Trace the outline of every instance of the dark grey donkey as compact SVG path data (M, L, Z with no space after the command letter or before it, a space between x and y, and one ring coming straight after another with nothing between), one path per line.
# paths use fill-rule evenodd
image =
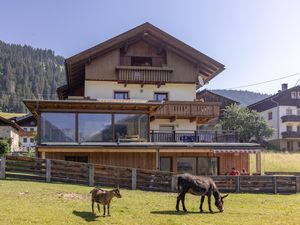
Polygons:
M211 195L213 195L215 199L215 204L221 213L222 212L224 211L224 203L223 199L227 197L229 195L221 196L221 195L216 186L216 185L213 180L209 177L199 176L195 176L188 174L178 175L178 195L176 205L176 210L179 211L179 205L180 201L182 202L182 206L184 211L186 212L187 210L185 207L185 194L188 193L199 196L201 196L200 211L200 212L204 212L202 207L206 195L208 198L208 202L209 210L211 213L213 212L211 208Z

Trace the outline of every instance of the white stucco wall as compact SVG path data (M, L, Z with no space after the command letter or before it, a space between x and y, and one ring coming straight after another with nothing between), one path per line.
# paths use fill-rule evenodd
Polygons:
M163 85L158 88L157 85L145 85L142 89L141 85L135 84L127 84L126 88L123 84L118 84L117 82L99 81L85 81L85 96L88 96L92 98L107 99L113 99L114 95L114 91L128 91L130 99L134 99L153 100L154 96L154 92L169 92L169 100L174 101L193 101L196 97L196 84L169 84Z
M16 130L13 128L9 126L0 126L0 138L12 138L12 143L11 150L13 151L17 151L19 148L19 136Z
M281 122L281 121L282 120L278 121L278 108L276 107L269 109L265 111L260 112L261 116L265 119L270 126L275 129L275 130L272 136L266 140L273 140L278 139L278 130ZM268 116L269 112L272 112L272 119L270 120L269 121ZM280 137L282 135L279 133ZM280 132L280 129L279 131Z

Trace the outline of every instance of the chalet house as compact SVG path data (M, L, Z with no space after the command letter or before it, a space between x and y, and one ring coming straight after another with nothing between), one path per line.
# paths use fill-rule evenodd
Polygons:
M27 115L20 117L18 117L14 119L15 123L19 125L23 130L24 131L20 133L20 140L21 144L20 149L24 151L36 150L35 149L36 143L37 127L37 123L36 119L31 115L33 114L27 114Z
M300 151L300 86L296 86L289 89L287 84L282 84L282 89L278 93L267 98L257 102L249 106L248 107L259 112L272 127L276 130L272 137L268 138L267 141L276 146L281 150L296 151Z
M223 174L229 171L232 167L249 169L249 153L256 153L258 162L256 170L260 171L260 150L258 144L248 143L238 143L238 137L222 131L216 132L197 132L197 125L206 123L212 119L219 116L220 110L220 104L216 102L202 102L196 100L196 89L209 81L224 70L224 65L180 41L149 23L146 23L69 58L65 62L67 84L57 89L59 100L23 100L26 106L37 120L38 124L37 150L40 157L45 158L60 159L150 169L158 169L180 173L187 172L195 174Z
M22 132L22 128L20 126L13 122L8 119L4 118L0 116L0 139L10 139L11 141L11 151L18 151L19 149L19 141L20 141L19 137L19 133Z

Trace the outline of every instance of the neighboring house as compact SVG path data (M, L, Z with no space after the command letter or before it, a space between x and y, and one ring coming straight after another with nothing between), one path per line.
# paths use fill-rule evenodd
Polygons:
M26 151L36 150L35 149L36 143L37 127L37 123L36 119L31 115L33 114L27 114L27 115L20 117L18 117L14 119L17 124L23 129L23 132L20 133L21 149L21 150Z
M249 153L257 153L257 170L260 171L260 146L252 143L237 143L238 138L224 132L197 132L197 126L219 116L220 110L219 104L215 103L196 101L196 91L199 87L199 83L206 83L223 70L225 66L148 23L146 23L69 58L65 62L67 81L67 85L58 88L58 95L60 100L25 100L24 103L38 121L37 153L43 158L59 159L149 169L157 169L179 173L187 172L195 174L223 174L229 171L233 167L240 169L244 168L249 171L250 163Z
M22 132L22 128L17 124L11 121L0 116L0 139L10 139L11 141L11 151L19 151L19 133Z
M231 106L229 105L235 104L239 105L239 102L236 101L224 96L215 93L211 90L204 89L204 90L197 92L196 97L198 101L209 103L219 103L220 105L220 113L219 117L217 117L207 122L207 124L199 125L198 128L199 130L204 129L214 129L215 126L218 122L220 118L222 118L223 111L226 107L227 106Z
M300 151L300 86L296 86L292 88L288 89L287 84L282 84L282 90L278 92L278 93L260 101L248 106L251 109L258 111L272 127L276 130L272 136L267 139L268 142L275 145L282 150L295 151Z

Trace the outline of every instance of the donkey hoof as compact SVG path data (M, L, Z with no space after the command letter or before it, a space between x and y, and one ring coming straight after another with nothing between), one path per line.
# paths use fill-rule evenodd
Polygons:
M200 213L204 213L204 211L202 210L200 210Z

